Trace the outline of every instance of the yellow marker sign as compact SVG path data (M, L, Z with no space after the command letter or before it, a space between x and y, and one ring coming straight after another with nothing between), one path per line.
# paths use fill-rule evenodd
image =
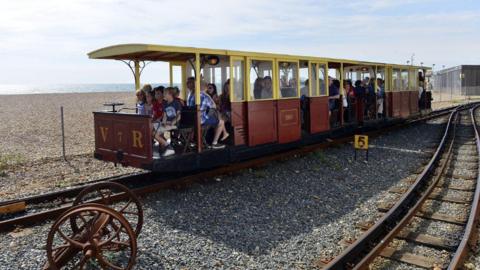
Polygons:
M364 135L355 135L354 138L354 145L355 149L359 149L368 150L368 136Z

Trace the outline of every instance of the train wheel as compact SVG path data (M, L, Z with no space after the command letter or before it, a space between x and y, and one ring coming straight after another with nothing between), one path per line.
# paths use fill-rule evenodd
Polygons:
M48 261L47 269L97 269L101 268L106 269L131 269L135 263L137 251L136 235L128 221L119 212L100 204L88 203L73 207L61 215L53 225L48 235L46 248ZM69 223L73 219L77 224L81 224L76 232L73 231Z
M123 185L111 182L105 182L92 185L87 187L80 192L73 203L73 206L86 203L96 199L100 199L100 203L108 206L120 213L127 219L134 229L136 236L140 234L143 223L143 208L137 196L129 189ZM72 229L76 231L79 227L73 222L71 222Z

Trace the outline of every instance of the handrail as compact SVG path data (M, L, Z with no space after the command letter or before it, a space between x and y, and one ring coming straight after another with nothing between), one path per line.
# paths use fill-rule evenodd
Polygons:
M388 212L358 239L327 265L325 269L362 269L367 267L370 260L373 260L374 254L378 254L381 250L389 242L383 240L393 238L393 232L398 225L407 221L406 219L415 207L419 195L416 191L428 183L428 178L434 169L434 164L437 163L445 147L448 136L453 126L453 120L461 106L459 106L449 115L448 123L441 141L437 149L429 163L418 177L415 182ZM446 161L443 166L445 169Z
M448 268L450 270L458 269L462 264L465 258L468 253L468 244L476 242L476 237L471 237L476 235L475 229L477 224L480 213L480 205L479 207L480 199L480 160L478 162L479 164L477 178L477 183L473 200L468 220L467 225L464 232L464 236L451 261ZM480 105L478 105L471 109L470 110L470 114L475 134L477 150L479 157L480 158L480 138L478 127L474 112L480 107Z

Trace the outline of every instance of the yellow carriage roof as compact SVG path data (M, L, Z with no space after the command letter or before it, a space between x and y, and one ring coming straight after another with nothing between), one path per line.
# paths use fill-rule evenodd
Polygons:
M302 60L307 60L334 63L342 63L350 65L375 65L382 66L386 65L398 67L425 69L430 69L430 67L393 64L387 63L342 59L308 56L303 56L284 54L267 53L217 49L213 49L190 47L173 46L149 44L120 44L102 48L88 53L89 58L94 59L134 60L147 61L180 61L189 59L197 53L204 54L234 56L261 57Z

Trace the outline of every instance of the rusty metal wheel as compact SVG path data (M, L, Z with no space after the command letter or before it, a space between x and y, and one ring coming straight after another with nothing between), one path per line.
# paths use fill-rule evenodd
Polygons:
M73 206L90 202L94 200L99 199L98 203L106 205L120 213L128 220L134 230L137 237L140 233L143 225L143 208L137 196L129 189L125 186L117 183L109 182L104 182L102 183L98 183L87 187L81 191L73 202ZM73 230L75 231L79 228L72 220L71 225Z
M63 269L111 269L122 270L131 269L135 263L137 251L136 235L128 221L118 212L102 204L88 203L72 207L60 216L53 225L48 235L46 247L48 263L47 268L52 270ZM77 224L81 224L76 232L73 231L69 221L73 219Z

